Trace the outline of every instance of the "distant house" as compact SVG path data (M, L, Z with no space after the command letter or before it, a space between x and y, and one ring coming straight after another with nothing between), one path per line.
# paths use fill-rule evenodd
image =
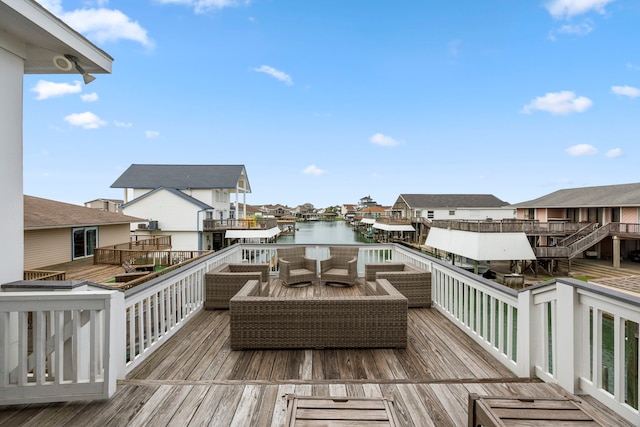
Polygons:
M225 228L223 224L231 226L234 220L246 217L246 193L252 193L245 167L241 165L171 165L133 164L110 186L114 188L122 188L125 192L122 208L123 213L146 218L149 222L147 228L138 230L138 234L152 234L159 233L171 235L173 248L179 250L219 249L225 246ZM216 222L221 226L209 229L209 225Z
M120 207L125 201L118 199L108 199L100 198L96 199L84 203L84 206L90 208L97 209L108 212L113 212L117 213L120 212Z
M371 206L366 208L365 208L357 212L357 215L361 216L363 218L382 218L386 216L386 211L384 207L380 206Z
M140 218L124 215L31 196L24 195L24 269L34 269L92 256L94 248L128 242L130 238L131 224L144 221Z
M619 223L625 225L612 228L609 235L600 234L602 240L595 242L588 252L600 258L609 258L614 260L614 265L618 264L620 257L627 258L630 251L640 249L640 183L585 187L559 190L541 197L512 205L515 210L518 219L527 220L534 220L541 223L556 222L585 223L594 223L601 227L611 223ZM542 244L551 246L557 243L554 238L540 237ZM613 256L616 252L620 256Z
M353 218L356 214L356 205L352 204L343 204L340 210L342 217L349 220Z
M515 218L515 211L508 202L503 201L492 195L484 194L401 194L392 207L394 216L405 218L425 218L431 220L497 220Z

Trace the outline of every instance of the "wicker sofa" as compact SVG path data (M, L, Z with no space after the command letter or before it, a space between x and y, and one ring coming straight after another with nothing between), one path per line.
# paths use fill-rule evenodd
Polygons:
M410 264L390 262L385 263L365 264L365 280L369 286L378 279L386 279L401 293L407 298L409 307L431 307L431 273Z
M250 280L256 280L261 284L268 284L269 276L269 264L255 264L241 263L235 264L232 263L228 264L223 264L205 274L205 297L204 308L209 310L218 309L229 309L229 300Z
M299 296L287 296L283 297L261 296L260 283L256 280L249 281L230 301L230 345L233 350L252 349L313 348L406 348L407 340L407 299L394 288L387 280L382 279L375 281L370 291L371 295L343 297L305 297L303 292Z

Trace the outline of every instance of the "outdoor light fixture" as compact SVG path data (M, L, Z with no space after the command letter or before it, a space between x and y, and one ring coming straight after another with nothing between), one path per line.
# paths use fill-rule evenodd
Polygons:
M72 62L78 72L82 75L84 83L88 84L96 79L96 78L87 72L78 64L78 58L72 55L66 54L63 57Z

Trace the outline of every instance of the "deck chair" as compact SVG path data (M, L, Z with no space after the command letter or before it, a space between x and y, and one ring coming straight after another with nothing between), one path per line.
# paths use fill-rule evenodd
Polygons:
M306 251L305 247L294 247L277 249L279 269L279 278L283 286L306 286L313 283L317 278L317 267L315 259L306 258Z
M358 247L345 246L329 247L330 253L330 257L320 262L321 269L320 278L320 282L330 285L349 286L355 285L357 277Z

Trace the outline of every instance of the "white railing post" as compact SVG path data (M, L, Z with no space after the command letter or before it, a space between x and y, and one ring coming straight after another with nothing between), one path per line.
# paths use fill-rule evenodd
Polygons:
M117 379L125 379L126 373L126 358L123 356L126 352L125 308L124 307L124 293L120 292L116 292L111 295L110 305L110 309L106 314L105 322L108 326L107 331L108 335L107 340L109 347L108 355L109 361L105 361L106 367L111 374L110 377L114 380L108 384L110 396L115 390Z
M579 310L577 306L578 302L577 292L573 286L556 281L556 321L552 326L556 332L555 348L553 349L555 357L557 363L554 367L554 375L558 382L558 384L570 393L575 393L578 381L577 370L580 365L577 349L581 348L579 341L580 335L576 329L576 323L581 319L575 319Z
M535 345L532 341L532 331L534 326L532 317L533 305L531 291L523 291L518 294L517 331L517 376L527 378L532 376L534 372L531 354L532 349Z

